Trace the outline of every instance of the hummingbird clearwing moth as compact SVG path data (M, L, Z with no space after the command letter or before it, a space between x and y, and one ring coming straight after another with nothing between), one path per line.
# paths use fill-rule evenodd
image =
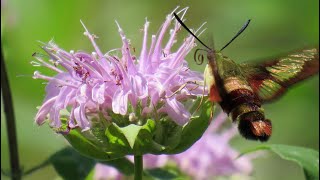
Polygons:
M310 48L299 50L284 56L258 63L242 63L238 64L229 58L222 55L221 51L240 35L246 28L251 20L246 23L236 35L219 51L214 50L203 43L198 37L194 35L178 16L174 13L175 17L182 26L207 49L197 49L195 53L195 57L198 50L203 50L207 52L208 63L205 70L204 75L208 83L210 101L219 103L222 109L232 118L233 122L238 122L238 128L241 135L247 139L263 141L267 141L272 133L272 125L270 120L265 118L264 111L261 107L263 103L269 102L276 99L284 94L289 87L319 72L319 52L318 48Z

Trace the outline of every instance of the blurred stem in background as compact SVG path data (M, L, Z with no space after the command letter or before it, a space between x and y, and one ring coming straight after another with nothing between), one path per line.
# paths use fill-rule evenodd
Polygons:
M17 138L15 120L12 98L9 83L6 69L4 60L4 56L3 52L2 43L1 44L1 90L3 99L5 116L6 117L6 121L8 137L9 146L10 162L11 173L10 174L12 180L20 180L21 178L21 174L19 162L19 161Z

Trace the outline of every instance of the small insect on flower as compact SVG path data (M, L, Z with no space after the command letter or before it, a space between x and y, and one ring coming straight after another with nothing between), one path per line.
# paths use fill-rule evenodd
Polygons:
M250 20L246 23L238 33L219 51L214 50L206 45L191 32L178 16L174 14L179 23L205 47L207 52L208 65L206 67L204 75L208 82L209 94L209 99L213 102L218 102L223 110L230 115L233 121L238 123L238 128L241 135L248 139L254 140L267 141L272 132L271 120L265 118L264 112L261 106L264 103L274 100L283 95L289 87L319 72L319 50L316 48L303 49L290 54L286 56L263 62L258 64L248 63L237 64L232 60L222 55L221 51L226 47L244 31L249 24ZM204 50L199 48L195 53L195 57L198 50Z

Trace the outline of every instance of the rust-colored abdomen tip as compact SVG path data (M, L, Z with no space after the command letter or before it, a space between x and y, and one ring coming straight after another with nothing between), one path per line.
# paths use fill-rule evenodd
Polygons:
M252 122L251 125L251 130L254 135L257 136L260 141L263 141L265 138L266 140L271 136L272 132L272 128L271 121L267 119L263 120L261 120Z
M243 120L239 122L239 126L238 127L241 134L243 136L247 139L254 140L258 140L262 142L264 142L268 140L272 133L272 125L270 120L268 119L264 119L260 120L252 120L254 121L247 120Z

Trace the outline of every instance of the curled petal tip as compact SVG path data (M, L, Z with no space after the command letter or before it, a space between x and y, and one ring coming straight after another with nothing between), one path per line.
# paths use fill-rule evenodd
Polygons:
M40 74L40 72L39 71L35 71L33 77L33 79L38 79L38 78Z

